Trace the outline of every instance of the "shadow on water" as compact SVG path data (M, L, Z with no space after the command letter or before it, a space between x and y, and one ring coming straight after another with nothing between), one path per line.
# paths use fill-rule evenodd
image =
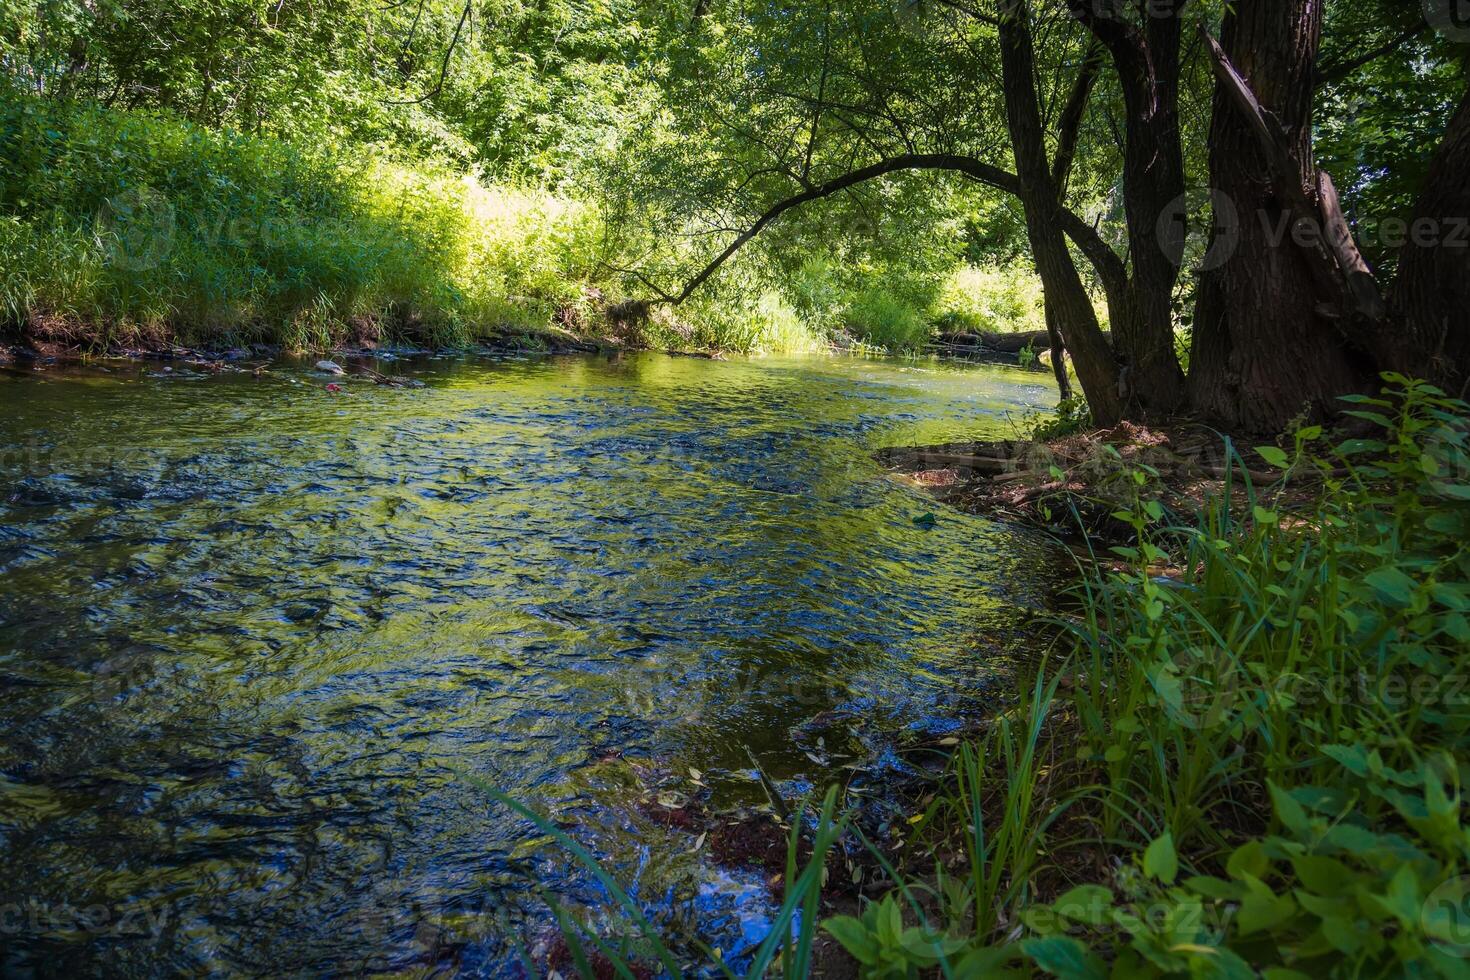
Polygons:
M392 364L427 386L383 389L354 378L336 395L304 364L279 363L268 374L201 377L132 364L0 379L0 724L7 735L0 747L0 968L18 973L337 972L435 967L470 974L504 971L517 937L534 946L548 922L538 888L572 905L598 903L598 888L461 777L470 773L534 803L611 861L672 932L698 933L731 952L760 937L770 902L759 875L714 867L676 827L647 818L649 772L704 785L720 805L761 799L748 752L794 790L839 779L907 733L941 734L989 711L1009 653L1025 654L1024 615L1043 604L1059 579L1058 551L1036 534L949 512L930 530L913 522L933 505L884 477L870 459L877 446L1002 434L1010 414L1054 399L1039 375L1003 368L835 359L712 362L644 355L513 361L422 359Z

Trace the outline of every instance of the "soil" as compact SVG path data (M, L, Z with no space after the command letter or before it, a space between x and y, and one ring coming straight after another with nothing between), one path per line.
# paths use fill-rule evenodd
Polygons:
M1298 495L1323 475L1317 470L1284 472L1271 466L1255 449L1239 445L1198 422L1185 420L1162 426L1146 426L1125 422L1111 429L1083 432L1044 442L1011 439L883 450L877 456L893 477L959 509L1045 529L1072 541L1110 544L1131 542L1134 529L1115 515L1141 501L1157 501L1169 516L1187 521L1213 501L1230 498L1234 507L1244 501L1247 482L1258 490L1274 486L1288 496ZM1141 486L1133 475L1140 471L1147 475Z

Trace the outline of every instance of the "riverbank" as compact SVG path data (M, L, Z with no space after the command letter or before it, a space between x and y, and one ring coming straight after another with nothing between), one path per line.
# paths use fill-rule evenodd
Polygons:
M1033 330L1040 317L1040 287L1027 267L865 265L861 274L815 260L794 273L757 247L742 254L677 309L638 302L660 294L639 264L648 253L660 255L657 279L668 289L707 259L701 239L667 241L611 223L597 190L569 185L553 190L489 181L463 163L377 146L330 146L273 135L209 128L168 114L125 111L10 92L0 103L0 342L40 351L191 348L218 351L254 345L320 353L373 346L467 349L563 331L584 341L637 349L787 354L833 347L885 353L919 352L943 329ZM1029 363L1034 342L986 355Z
M892 914L915 941L895 944L862 920L830 920L827 927L860 962L1027 964L1058 977L1126 973L1299 977L1425 970L1456 977L1467 952L1465 823L1460 803L1470 702L1461 695L1470 639L1470 564L1462 544L1470 523L1470 407L1426 385L1389 377L1382 397L1354 399L1350 432L1304 427L1278 444L1243 449L1192 426L1156 432L1127 426L1039 443L984 443L886 454L886 462L959 506L1051 527L1075 521L1091 544L1074 612L1056 620L1063 635L1020 680L1014 710L956 755L947 785L919 821L929 834L901 871ZM939 873L954 865L963 897L942 890L926 908L907 902L926 849Z
M1274 445L1259 447L1239 444L1204 424L1184 421L1153 427L1125 422L1111 429L1088 429L1053 438L989 440L884 450L875 457L895 478L961 510L1034 526L1069 539L1132 543L1138 529L1117 513L1142 498L1160 519L1189 521L1215 501L1240 495L1248 485L1268 487L1283 479L1283 472L1271 464L1288 450ZM1297 467L1285 478L1291 485L1289 497L1306 503L1325 475L1313 467Z
M43 367L99 358L176 362L209 372L253 369L285 355L316 355L354 361L451 353L471 355L595 353L612 351L665 353L669 356L717 359L749 351L738 347L668 346L667 335L621 329L577 332L553 326L512 328L477 333L473 341L431 347L406 341L378 340L370 332L324 346L287 348L280 344L255 342L223 343L213 346L190 346L135 331L125 340L109 339L112 331L102 324L70 323L62 328L0 332L0 365ZM955 353L937 347L926 356L963 363L1021 365L1004 343L1014 335L998 335L1003 346ZM841 335L816 346L816 350L838 356L883 356L888 353Z
M808 864L787 864L787 904L806 910L798 934L771 949L807 962L820 935L838 942L848 958L832 974L910 975L940 968L947 975L1314 977L1381 975L1461 976L1470 948L1470 855L1462 800L1470 738L1470 699L1465 696L1470 623L1470 406L1426 385L1389 375L1381 397L1356 399L1350 414L1367 428L1334 435L1306 426L1280 444L1227 453L1221 479L1197 461L1192 476L1224 480L1198 501L1192 483L1146 459L1183 456L1184 433L1085 433L1118 479L1084 480L1073 453L1079 437L1044 445L1054 460L1023 465L1016 458L1039 447L995 442L884 454L925 484L938 472L966 467L967 507L1006 493L1012 473L1046 474L1059 497L1099 500L1127 534L1094 543L1069 609L1049 618L1055 632L1037 635L1033 659L1019 664L1009 708L958 742L943 774L914 796L898 849L843 814L840 789L797 824L813 847ZM882 870L881 886L849 913L840 894L813 926L823 866L856 846ZM1027 519L1052 522L1037 503Z

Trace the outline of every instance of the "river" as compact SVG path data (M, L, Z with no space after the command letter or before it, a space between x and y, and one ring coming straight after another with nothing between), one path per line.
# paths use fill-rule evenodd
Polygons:
M599 904L599 888L471 780L502 788L544 811L605 860L671 931L695 931L733 956L760 937L769 903L758 874L716 866L683 829L648 815L701 793L714 807L763 800L751 756L791 795L897 762L893 745L958 729L994 704L1009 658L1031 652L1025 618L1055 590L1060 552L1038 533L945 511L885 476L870 456L877 447L1006 435L1024 412L1056 400L1046 375L1007 367L841 358L708 360L646 354L515 359L414 357L376 366L423 383L397 389L350 378L334 393L307 362L279 361L260 377L116 360L73 369L0 370L0 964L7 975L308 974L406 970L495 976L545 940L547 896L575 908Z

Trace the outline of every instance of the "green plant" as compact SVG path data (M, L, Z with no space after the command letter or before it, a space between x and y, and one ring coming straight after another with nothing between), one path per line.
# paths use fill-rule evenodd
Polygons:
M1464 976L1470 944L1470 831L1461 819L1461 790L1470 742L1470 698L1464 695L1470 612L1470 407L1427 385L1390 375L1382 397L1353 399L1357 416L1382 428L1383 436L1326 446L1321 428L1300 428L1288 449L1257 450L1284 473L1317 472L1322 493L1305 503L1287 496L1287 483L1255 487L1235 454L1224 493L1191 526L1172 523L1160 505L1141 493L1114 516L1133 528L1137 541L1111 549L1122 570L1090 570L1077 595L1079 615L1057 620L1066 638L1044 697L1040 682L972 748L956 753L949 786L924 815L936 851L964 842L974 909L963 936L944 930L946 961L1008 951L1057 976L1274 976ZM1135 855L1108 878L1068 882L1044 901L1033 882L1071 877L1056 860L1069 852L1098 861L1130 851ZM910 903L903 942L882 945L887 964L929 932L918 903ZM1130 484L1141 489L1157 476L1140 468ZM892 911L874 917L893 938ZM1028 933L1011 942L1017 920Z
M1040 281L1032 268L1020 262L1009 265L958 266L944 279L931 310L934 317L948 331L1007 333L1045 330L1045 322Z
M930 329L919 308L902 297L879 287L871 287L849 299L844 316L845 325L861 340L871 345L884 348L890 353L914 350L920 347L928 340Z
M1067 437L1092 428L1092 416L1084 398L1076 397L1061 400L1052 415L1035 415L1027 419L1026 439L1036 442L1046 442Z

